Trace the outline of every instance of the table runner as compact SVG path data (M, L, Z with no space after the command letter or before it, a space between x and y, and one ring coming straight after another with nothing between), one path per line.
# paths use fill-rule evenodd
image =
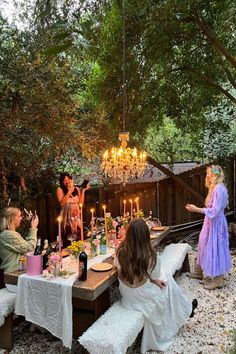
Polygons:
M49 280L41 276L30 276L26 274L22 274L18 279L17 295L16 302L15 313L18 315L23 315L27 320L44 328L51 332L54 336L62 339L63 343L65 347L71 348L72 344L73 331L72 316L72 286L77 277L77 274L73 274L70 278L66 279L59 277ZM88 261L88 269L94 264L99 263L110 257L115 252L114 250L104 255L98 256ZM72 262L69 256L63 262L63 266L69 270L77 272L77 262Z

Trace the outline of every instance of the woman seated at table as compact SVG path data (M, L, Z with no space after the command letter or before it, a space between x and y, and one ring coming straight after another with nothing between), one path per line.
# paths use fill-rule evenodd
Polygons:
M120 290L122 296L121 303L125 308L139 311L143 313L145 320L141 349L141 353L145 353L149 350L165 351L171 345L175 335L179 329L185 322L188 317L192 317L197 304L195 299L192 304L182 292L171 275L165 275L165 281L160 279L160 261L156 253L151 246L149 229L144 220L140 219L136 219L130 223L126 233L126 237L118 247L114 263L118 270Z
M29 230L29 234L24 239L16 230L20 225L22 219L21 212L18 208L9 207L4 209L0 213L0 257L1 261L0 268L6 271L15 271L18 267L18 261L21 255L34 250L36 245L37 239L37 228L39 221L37 214L31 220L31 227Z
M74 183L70 174L65 172L60 175L59 181L60 185L57 189L57 199L60 204L62 208L61 212L62 220L62 233L63 247L66 247L70 245L72 240L80 240L80 215L79 204L84 204L85 191L90 188L89 184L84 188L80 192L80 188L74 186Z

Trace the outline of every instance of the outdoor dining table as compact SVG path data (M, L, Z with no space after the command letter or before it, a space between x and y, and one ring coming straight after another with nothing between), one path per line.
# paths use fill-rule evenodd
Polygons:
M117 280L118 276L117 269L113 266L112 269L104 272L96 272L92 270L87 271L87 281L81 281L75 280L72 287L73 324L73 338L77 339L80 335L98 319L110 306L110 286ZM156 237L152 236L151 241L153 247L157 247L160 243L170 232L171 227L165 227L159 232L155 232ZM25 272L23 271L15 271L13 272L6 272L4 275L4 284L17 285L19 276ZM113 256L104 261L113 265ZM12 327L8 329L12 332ZM1 346L1 338L0 340L0 348Z

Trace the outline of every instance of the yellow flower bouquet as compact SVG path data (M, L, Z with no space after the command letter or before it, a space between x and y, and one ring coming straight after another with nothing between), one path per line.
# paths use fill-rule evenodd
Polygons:
M71 256L77 259L78 255L83 251L85 245L83 241L72 241L71 245L66 248L69 250Z

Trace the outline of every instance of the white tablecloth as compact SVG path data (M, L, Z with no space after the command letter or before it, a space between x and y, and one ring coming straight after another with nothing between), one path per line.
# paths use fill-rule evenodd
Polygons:
M72 286L77 277L78 265L76 261L71 261L70 256L63 260L63 268L77 272L67 279L59 277L49 280L41 276L30 276L26 274L19 276L15 311L17 315L22 315L29 321L40 326L45 328L55 336L62 340L65 347L71 348L73 332L72 315ZM115 250L113 250L105 255L98 256L88 261L88 269L94 264L102 262L113 254Z

